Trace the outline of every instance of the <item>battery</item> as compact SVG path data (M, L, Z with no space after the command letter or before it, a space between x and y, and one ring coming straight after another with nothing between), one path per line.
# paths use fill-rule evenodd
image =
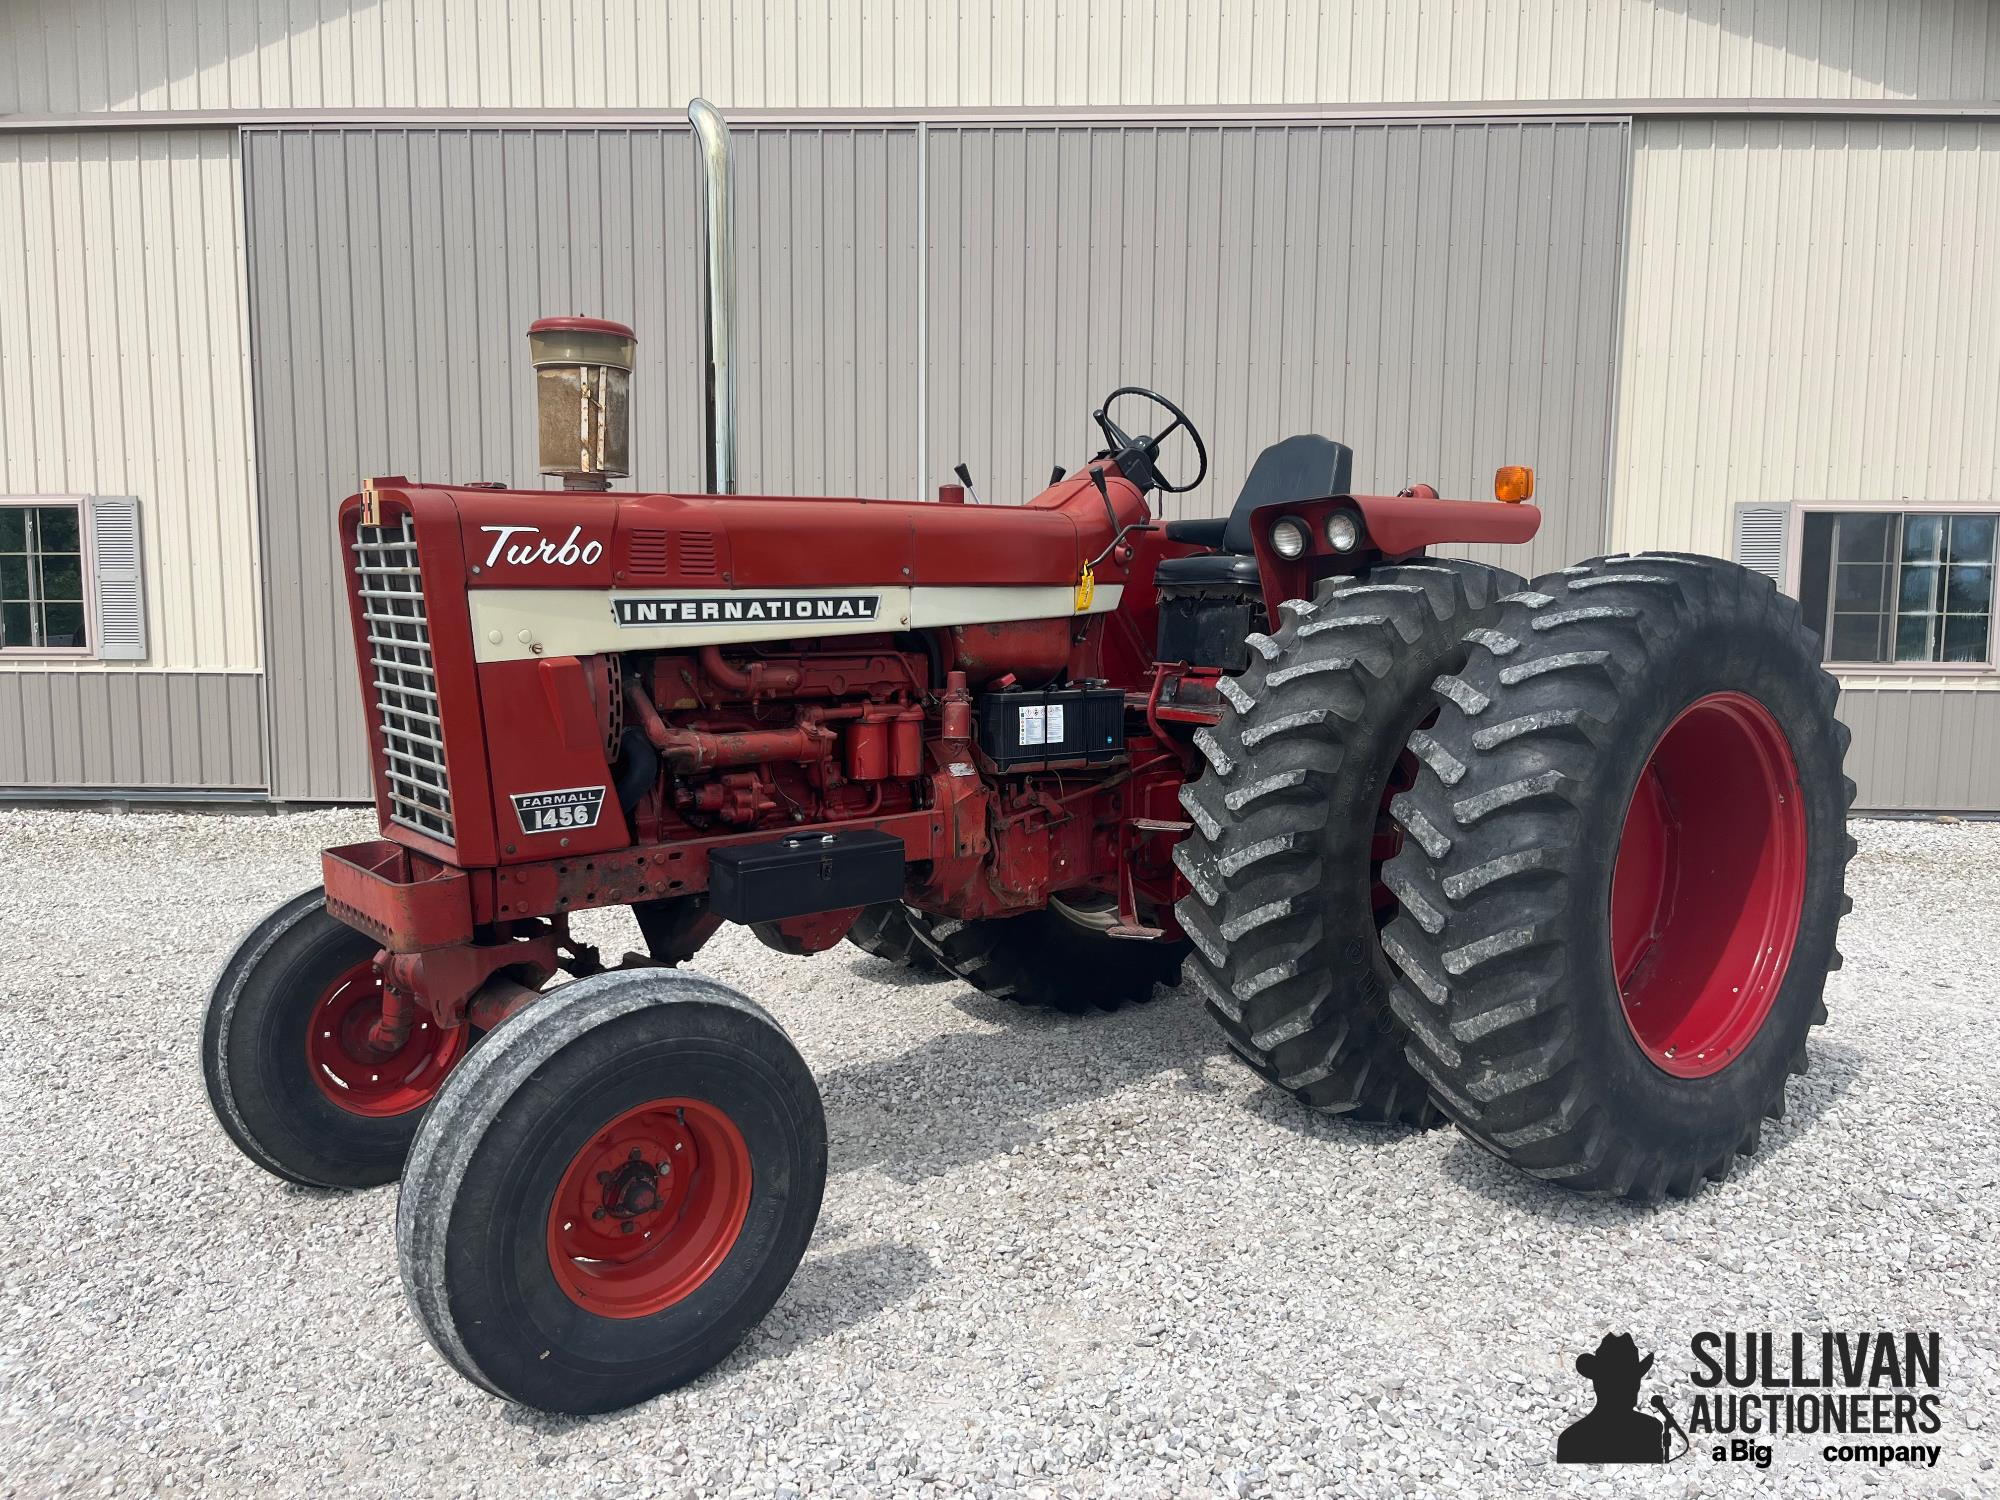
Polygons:
M1124 756L1124 695L1120 689L1104 687L1066 687L1047 689L1017 689L984 693L976 700L975 713L980 749L1001 770L1033 769L1055 764L1105 763Z

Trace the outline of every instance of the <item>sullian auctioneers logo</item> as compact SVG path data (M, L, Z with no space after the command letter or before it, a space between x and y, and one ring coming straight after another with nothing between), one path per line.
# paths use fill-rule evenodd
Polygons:
M1936 1467L1943 1447L1932 1439L1941 1429L1940 1340L1936 1331L1830 1331L1810 1332L1698 1332L1690 1341L1692 1397L1684 1427L1661 1394L1646 1399L1657 1416L1638 1409L1642 1387L1655 1363L1654 1353L1642 1356L1629 1333L1606 1333L1594 1350L1576 1356L1575 1367L1594 1389L1592 1410L1565 1428L1557 1441L1557 1462L1568 1464L1665 1463L1705 1452L1712 1461L1769 1468L1779 1439L1807 1439L1810 1458L1877 1468Z

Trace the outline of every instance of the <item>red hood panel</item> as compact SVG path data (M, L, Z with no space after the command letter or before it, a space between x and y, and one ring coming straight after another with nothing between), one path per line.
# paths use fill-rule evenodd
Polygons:
M1073 518L1083 495L1054 505L992 507L855 499L524 491L412 485L383 479L376 490L447 501L458 513L470 588L627 588L662 584L711 588L782 587L903 582L928 585L1043 585L1073 582L1084 558L1100 550L1110 533L1100 499L1091 493L1080 521ZM1111 481L1121 512L1138 510L1139 498L1123 480Z

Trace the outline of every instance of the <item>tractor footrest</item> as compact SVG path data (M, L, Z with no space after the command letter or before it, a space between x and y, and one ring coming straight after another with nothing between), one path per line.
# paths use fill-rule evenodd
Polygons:
M1136 831L1147 834L1170 833L1181 834L1191 831L1193 824L1189 821L1138 817L1130 820L1131 825Z
M383 839L326 849L321 859L328 914L373 938L391 952L409 953L470 943L473 933L469 882L464 871L416 856L403 846Z
M1105 929L1106 935L1112 938L1134 940L1156 940L1164 937L1164 930L1154 927L1135 925L1118 924Z

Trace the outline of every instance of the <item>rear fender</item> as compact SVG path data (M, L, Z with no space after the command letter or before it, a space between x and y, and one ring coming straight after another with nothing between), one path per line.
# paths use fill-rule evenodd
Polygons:
M1541 510L1530 504L1440 499L1433 492L1391 496L1344 496L1262 506L1251 513L1251 529L1264 600L1273 625L1280 601L1310 597L1314 584L1326 576L1356 573L1381 562L1407 560L1433 546L1449 543L1519 544L1529 541L1540 527ZM1307 550L1295 560L1279 557L1268 542L1273 523L1286 516L1304 524L1308 539ZM1357 515L1363 527L1360 544L1345 553L1335 551L1326 539L1325 525L1332 516L1343 511Z

